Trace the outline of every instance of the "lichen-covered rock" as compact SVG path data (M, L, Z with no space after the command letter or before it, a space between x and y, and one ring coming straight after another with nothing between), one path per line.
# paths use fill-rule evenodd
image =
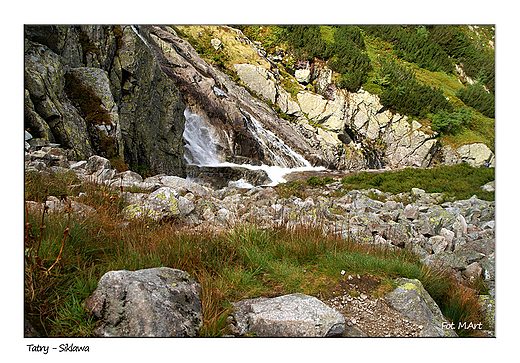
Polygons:
M25 98L25 107L28 126L36 137L43 137L49 139L46 141L60 140L62 146L73 149L76 157L85 159L92 155L94 151L89 141L87 125L77 109L70 103L65 91L65 77L66 71L61 57L44 45L25 40L25 88L29 96Z
M130 27L124 27L122 37L122 44L117 54L116 65L121 69L116 72L121 74L120 85L121 91L119 109L119 116L124 143L125 161L131 165L147 165L154 174L164 173L170 175L185 176L184 145L183 135L185 118L184 113L185 107L182 96L172 80L162 71L149 44Z
M248 64L235 64L234 66L238 76L248 85L250 89L270 100L271 102L275 102L277 93L276 86L276 79L265 67Z
M457 152L460 156L462 160L475 167L480 167L485 165L490 166L494 166L494 154L485 144L481 143L476 143L472 144L464 145L457 149Z
M424 288L419 280L413 279L397 279L398 287L384 298L388 305L414 322L423 326L420 336L425 337L456 337L457 335L453 330L449 328L449 323L444 316L435 302Z
M95 331L97 335L104 337L195 337L202 325L203 315L200 297L201 287L189 274L183 271L166 267L155 268L135 271L128 271L124 270L107 272L102 276L94 293L87 299L85 307L89 313L99 320L99 325Z
M90 67L81 67L71 69L66 75L68 93L70 98L75 102L84 115L90 138L93 148L103 155L110 158L118 157L122 159L124 155L121 130L119 119L118 108L114 100L110 87L110 83L107 72L103 69Z
M233 333L240 336L251 335L262 337L325 337L341 335L345 328L345 321L342 315L314 297L298 293L272 298L260 298L243 300L233 304L235 310L232 315L230 327Z
M164 218L177 216L180 215L178 204L178 194L175 189L168 187L161 187L145 197L144 199L125 207L122 212L125 217L129 219L144 218L149 218L159 220Z

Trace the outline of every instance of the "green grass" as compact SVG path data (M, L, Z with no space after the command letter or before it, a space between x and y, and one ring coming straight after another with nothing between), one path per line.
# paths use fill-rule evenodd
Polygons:
M406 192L410 192L412 188L418 188L423 189L428 193L443 193L447 196L458 200L467 199L474 195L483 200L494 200L494 192L486 192L481 190L480 187L490 181L495 180L495 172L494 168L474 168L465 163L449 166L444 166L428 169L421 169L407 168L396 171L388 171L381 173L374 173L363 172L343 178L342 182L345 188L350 189L366 189L375 188L385 192L389 192L395 194Z

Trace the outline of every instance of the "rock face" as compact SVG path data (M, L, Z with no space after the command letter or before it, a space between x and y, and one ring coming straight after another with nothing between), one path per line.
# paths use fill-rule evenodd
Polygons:
M154 52L164 72L171 78L182 93L187 105L191 111L203 117L214 128L217 147L224 160L233 157L245 157L259 161L265 164L289 167L302 166L301 161L295 160L292 154L278 151L274 154L268 150L275 150L277 145L264 138L258 137L250 130L259 126L272 133L295 151L302 155L313 165L327 165L331 164L321 150L315 148L312 141L315 137L314 133L294 131L295 125L277 115L275 111L265 103L260 101L243 87L238 85L227 75L204 61L190 44L179 37L173 29L168 27L150 26L141 28L149 33ZM250 80L251 89L262 97L272 97L278 80L264 68L248 64L236 65L236 72Z
M192 337L196 336L202 324L202 307L199 295L201 290L199 285L190 275L183 271L164 267L135 271L110 271L103 275L94 293L87 299L86 308L92 315L101 320L101 326L95 331L99 336L106 337Z
M443 315L435 302L424 288L419 280L403 279L399 279L397 288L385 297L385 301L395 310L407 317L415 323L424 326L419 336L426 337L457 337L456 333L449 328L449 323Z
M231 328L234 334L241 336L249 334L260 337L328 337L341 335L345 328L345 322L343 316L314 297L297 293L269 299L263 298L243 300L233 304L235 310L231 319L232 323Z
M35 139L42 139L44 143L58 143L69 151L69 157L76 159L86 159L95 154L109 159L116 158L125 161L129 166L146 165L152 172L186 176L183 155L184 105L181 95L173 83L161 70L144 38L131 26L25 26L25 128L30 130Z
M462 160L475 167L488 166L494 167L494 162L495 160L494 155L490 149L486 145L482 143L474 143L476 144L463 145L457 149L458 154L461 155Z
M301 166L305 163L335 169L399 168L409 166L428 167L434 158L448 164L464 161L476 166L494 164L494 154L483 144L463 145L455 151L438 143L438 134L418 122L384 109L378 97L363 90L353 93L338 89L334 86L330 69L323 65L295 70L295 80L298 90L289 92L283 87L285 81L280 68L238 30L224 26L236 43L249 44L256 58L248 63L237 61L232 70L246 87L239 85L226 74L203 60L191 45L168 26L25 26L25 70L24 125L33 135L35 143L57 143L68 150L70 159L86 159L94 154L110 159L123 159L130 166L146 165L153 172L185 177L184 143L184 112L187 107L208 121L216 135L216 147L223 160L245 157L264 164L291 167ZM232 49L234 44L224 44L224 40L213 38L212 45L217 53ZM307 160L301 160L278 146L282 142ZM306 90L298 83L307 84L316 80L316 93Z

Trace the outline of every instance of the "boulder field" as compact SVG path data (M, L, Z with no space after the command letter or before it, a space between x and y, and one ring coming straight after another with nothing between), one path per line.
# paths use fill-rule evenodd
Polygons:
M219 189L176 176L158 175L143 179L139 174L129 171L120 173L111 168L110 161L97 155L81 162L69 162L61 149L51 145L38 149L31 148L26 151L25 171L49 173L74 171L80 180L110 185L120 190L127 203L123 211L127 219L147 217L158 220L174 216L189 229L211 229L223 231L241 224L254 223L262 229L281 225L290 228L298 225L319 226L326 233L336 233L360 243L371 244L393 249L406 248L419 255L424 264L445 266L461 281L483 277L490 295L481 295L482 306L489 312L489 321L494 321L495 273L495 202L481 200L474 196L468 199L446 201L443 195L414 188L409 192L394 195L376 190L352 190L341 194L342 182L335 181L319 188L308 188L305 200L296 196L281 197L276 188L259 185L247 189L228 186ZM235 302L235 312L227 320L236 336L455 336L453 331L435 303L418 280L396 280L398 288L383 298L375 299L365 294L355 297L345 295L326 301L300 294ZM88 305L88 310L103 322L97 333L101 336L196 336L203 314L197 301L200 287L186 272L172 271L159 267L155 271L111 272L102 278ZM71 199L74 213L97 213L94 209ZM51 212L63 210L67 207L56 198L50 197L47 203ZM394 315L391 321L399 321L394 330L388 330L384 319ZM42 208L42 204L28 201L29 208ZM373 313L378 310L379 318L367 325ZM170 275L187 283L186 287L174 279ZM140 314L146 310L154 317ZM189 323L176 319L184 319L189 315ZM179 297L189 291L189 297Z

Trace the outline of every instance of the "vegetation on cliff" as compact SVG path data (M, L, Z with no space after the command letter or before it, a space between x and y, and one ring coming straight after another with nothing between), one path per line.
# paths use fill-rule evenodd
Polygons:
M407 26L389 25L355 26L351 25L319 26L309 25L274 26L256 25L252 26L236 26L251 40L260 46L270 56L283 55L279 68L284 75L283 85L291 85L287 91L294 94L292 83L287 81L285 75L293 74L298 60L327 64L334 72L333 79L337 87L352 91L363 89L380 96L381 103L388 109L417 119L441 133L443 142L455 148L467 143L483 142L494 151L494 26ZM217 65L226 52L225 48L218 52ZM314 90L315 79L306 88ZM201 40L193 39L197 44Z

